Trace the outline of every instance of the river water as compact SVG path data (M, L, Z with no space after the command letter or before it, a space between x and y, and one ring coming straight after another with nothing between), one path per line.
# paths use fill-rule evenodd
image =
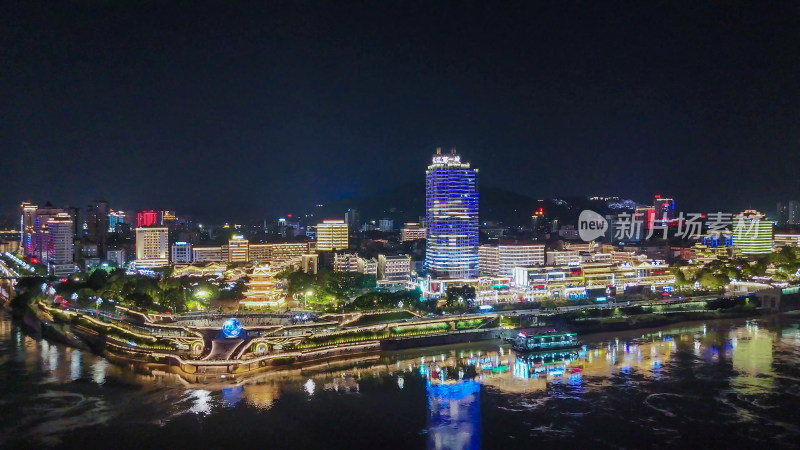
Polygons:
M0 448L67 448L455 448L755 448L800 446L800 316L783 315L764 319L694 323L662 329L584 337L585 347L571 354L525 360L500 342L492 341L385 353L258 376L232 385L191 385L172 374L135 372L86 352L30 337L6 316L0 317Z

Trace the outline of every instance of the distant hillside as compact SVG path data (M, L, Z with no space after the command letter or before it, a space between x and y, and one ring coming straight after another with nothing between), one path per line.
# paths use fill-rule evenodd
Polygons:
M420 216L425 214L425 183L408 183L385 192L365 197L344 199L316 208L314 215L319 218L343 218L348 208L358 209L362 220L377 219L385 217L393 219L398 226L401 222L417 221ZM566 202L556 201L548 199L541 202L531 197L504 189L481 185L479 189L481 221L497 221L510 226L530 224L532 213L540 207L544 208L548 216L560 218L566 224L580 213L577 207L590 207L585 199L570 199ZM599 212L603 213L601 205L592 205Z

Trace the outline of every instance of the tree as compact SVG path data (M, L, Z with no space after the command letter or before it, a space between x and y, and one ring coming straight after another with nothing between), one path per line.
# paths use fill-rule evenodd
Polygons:
M448 308L454 310L463 311L469 308L472 304L476 296L475 288L471 286L449 286L446 290L446 303Z
M128 294L125 298L125 303L132 304L141 309L148 309L152 307L154 303L153 298L148 294L141 292L135 292Z
M108 281L108 273L104 270L96 268L91 273L87 282L87 286L91 289L98 291L104 288Z

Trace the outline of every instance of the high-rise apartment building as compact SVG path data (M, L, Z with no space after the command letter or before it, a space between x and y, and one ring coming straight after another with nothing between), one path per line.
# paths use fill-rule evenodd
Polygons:
M360 218L358 210L354 208L349 208L345 213L345 221L350 228L350 229L357 230L360 228Z
M477 169L471 168L469 163L463 163L454 148L449 154L443 155L439 147L426 173L426 215L427 233L425 266L429 274L435 278L471 278L478 275L478 253L479 211L477 181Z
M349 228L347 223L343 220L326 220L316 226L316 247L317 251L325 251L344 250L349 247L349 240L348 236Z
M159 267L169 265L168 228L164 227L142 227L136 229L136 265L142 267Z
M108 202L104 200L96 200L87 206L87 229L86 236L91 242L95 243L104 251L107 238L107 234L110 226L109 213L110 211Z
M49 262L51 250L50 246L52 242L49 237L50 232L48 223L52 217L65 212L64 208L56 208L49 201L42 207L25 202L21 206L21 247L23 252L27 255L32 256L45 263Z
M779 225L796 224L800 224L800 202L794 201L787 202L777 202L777 221Z
M58 213L50 218L47 225L49 230L48 237L49 239L47 263L50 274L60 277L65 276L75 272L74 255L74 248L73 225L72 217L67 213Z

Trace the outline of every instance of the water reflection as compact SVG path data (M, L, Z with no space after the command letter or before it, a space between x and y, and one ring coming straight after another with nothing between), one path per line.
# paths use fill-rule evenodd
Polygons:
M199 421L217 421L235 408L244 428L264 423L263 415L275 414L271 420L288 420L286 427L310 417L307 425L334 432L342 424L330 422L340 408L350 408L347 420L362 420L357 434L379 440L379 433L404 433L419 446L468 449L492 446L519 446L522 439L534 435L544 443L555 443L554 439L587 439L605 446L647 446L646 437L659 436L665 446L691 431L687 424L743 427L741 439L780 439L791 443L800 433L792 418L800 403L800 328L797 320L786 319L777 324L759 320L702 324L588 340L582 348L520 355L497 341L383 353L259 375L228 384L184 386L177 376L157 371L140 375L86 352L26 336L8 320L0 320L0 397L8 404L0 414L0 436L20 436L47 439L101 423L140 423L164 426L189 416ZM643 441L622 442L607 421L624 423L634 440L638 429Z

